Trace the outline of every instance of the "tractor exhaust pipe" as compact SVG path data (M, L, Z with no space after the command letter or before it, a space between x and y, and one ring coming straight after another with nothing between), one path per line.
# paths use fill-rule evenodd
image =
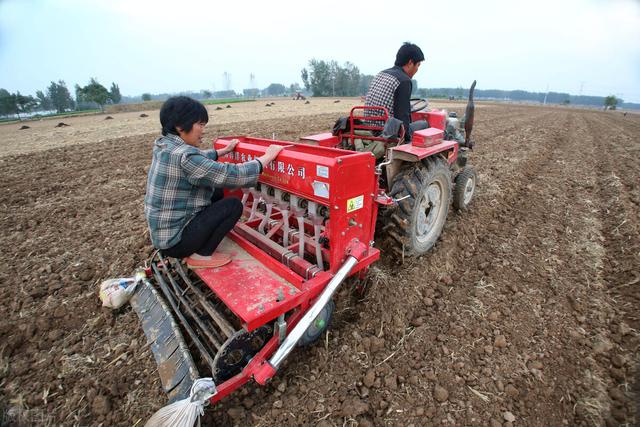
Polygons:
M265 361L257 370L254 374L255 381L263 385L274 376L278 368L293 349L306 331L332 297L336 290L348 275L352 268L357 264L359 260L366 251L366 246L359 242L355 241L356 245L350 253L345 262L336 273L310 309L302 318L285 339L269 361Z
M465 144L472 147L473 144L470 144L471 140L471 135L473 127L474 122L474 118L475 106L473 98L476 84L476 80L474 80L470 88L469 93L468 103L466 107L465 114L465 121L464 125L465 133Z

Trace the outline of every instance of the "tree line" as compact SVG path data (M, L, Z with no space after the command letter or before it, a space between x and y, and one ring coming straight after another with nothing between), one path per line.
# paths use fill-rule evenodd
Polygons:
M247 98L256 98L262 96L272 96L295 95L297 91L316 96L341 96L348 97L365 95L374 76L361 73L357 66L349 62L340 65L337 61L330 61L311 59L306 67L302 68L301 75L304 89L296 82L288 86L278 83L272 83L264 89L251 88L245 89L239 94L232 90L216 91L203 90L196 92L182 92L176 95L187 95L196 99L231 98L243 96ZM11 93L5 89L0 88L0 116L18 116L35 111L63 113L67 111L89 109L99 107L103 112L105 104L113 104L166 99L177 94L156 94L145 93L140 97L123 97L117 84L113 82L109 90L100 83L93 77L86 86L75 85L75 99L71 94L63 80L53 82L43 91L38 89L35 96L23 95L19 92ZM621 99L611 95L607 97L593 96L577 96L559 92L550 92L544 93L515 90L508 91L492 89L487 90L477 89L475 93L478 99L487 99L538 102L543 103L588 105L614 109L618 107L640 109L640 104L626 103ZM413 80L413 96L428 98L439 98L462 99L468 97L468 89L462 87L452 88L418 88L417 80Z
M310 59L308 66L301 70L301 78L307 91L311 92L315 96L359 96L366 95L368 88L374 76L360 73L358 67L347 61L342 67L335 61L329 61ZM571 104L595 106L607 109L615 109L620 106L624 108L640 108L639 104L626 103L621 99L611 95L606 97L596 96L577 96L559 92L538 93L521 90L513 90L509 91L492 89L486 90L476 89L475 94L477 98L519 101L529 101L554 104ZM417 80L412 80L413 84L412 96L427 98L439 98L462 99L468 97L468 89L460 87L456 88L418 88Z
M356 96L365 95L373 76L360 73L358 67L348 61L341 66L335 60L327 61L315 59L310 59L308 66L308 70L306 67L301 70L301 78L307 91L309 91L315 96Z
M118 85L114 82L109 89L100 84L95 78L91 78L86 86L75 85L75 100L63 80L53 81L44 91L40 90L36 91L35 97L30 95L22 95L19 91L12 93L0 87L0 116L16 115L19 119L21 114L26 114L36 111L46 112L54 110L58 113L63 113L72 110L77 110L93 108L97 105L104 112L104 105L111 103L116 104L121 102L122 96Z
M561 92L531 92L519 90L476 89L474 94L477 99L500 100L546 103L552 104L571 105L579 105L601 107L608 109L616 109L616 107L631 108L639 108L640 104L629 103L625 103L624 100L613 95L605 97L599 96L587 96L583 95L579 96ZM432 98L442 98L467 99L469 90L466 88L459 87L457 88L420 88L417 93L419 97Z

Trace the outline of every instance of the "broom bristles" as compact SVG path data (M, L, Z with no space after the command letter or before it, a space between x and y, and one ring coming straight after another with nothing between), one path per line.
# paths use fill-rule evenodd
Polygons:
M205 404L216 392L215 384L211 378L202 378L196 380L192 386L189 397L166 406L158 410L146 423L144 427L193 427L200 416L204 414L204 408Z

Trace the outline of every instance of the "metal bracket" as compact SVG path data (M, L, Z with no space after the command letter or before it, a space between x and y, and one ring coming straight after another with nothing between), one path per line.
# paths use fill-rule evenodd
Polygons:
M275 323L274 335L278 337L279 345L283 342L286 337L287 328L287 324L284 318L284 314L281 314L277 319Z

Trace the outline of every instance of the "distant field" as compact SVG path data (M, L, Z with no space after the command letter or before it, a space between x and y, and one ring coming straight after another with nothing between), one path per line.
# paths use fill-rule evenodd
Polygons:
M220 104L240 103L245 102L255 102L256 100L257 99L252 99L233 98L229 98L225 99L212 99L200 101L205 105Z
M0 123L5 124L18 123L31 121L43 119L50 119L63 117L89 115L102 113L100 109L91 109L89 110L76 111L54 114L45 114L47 115L35 114L28 117L24 117L20 119L8 118L0 118Z
M56 127L57 123L62 120L41 120L18 123L0 124L0 136L2 143L0 157L66 146L98 142L110 139L140 135L147 135L150 140L160 132L159 113L162 102L151 101L144 103L109 106L105 114L97 114L68 117L64 119L67 127ZM221 109L216 111L216 104L208 105L209 116L208 137L215 137L212 125L236 123L246 121L272 120L278 118L301 116L307 117L330 113L332 118L326 120L325 129L330 129L337 117L347 114L351 107L360 103L359 98L310 98L308 105L303 101L294 101L289 98L260 98L259 102L223 103ZM112 111L111 107L131 108L126 111ZM20 130L21 125L28 125L29 129ZM448 103L447 106L460 105L464 104ZM113 120L105 120L107 115L111 116ZM272 137L273 130L267 136ZM479 109L488 108L480 105ZM231 108L224 107L231 104Z
M105 107L105 112L110 113L128 112L145 111L157 109L160 109L164 101L157 101L148 101L139 103L110 105ZM229 98L223 99L211 99L200 101L206 105L225 104L249 102L253 102L253 99Z

